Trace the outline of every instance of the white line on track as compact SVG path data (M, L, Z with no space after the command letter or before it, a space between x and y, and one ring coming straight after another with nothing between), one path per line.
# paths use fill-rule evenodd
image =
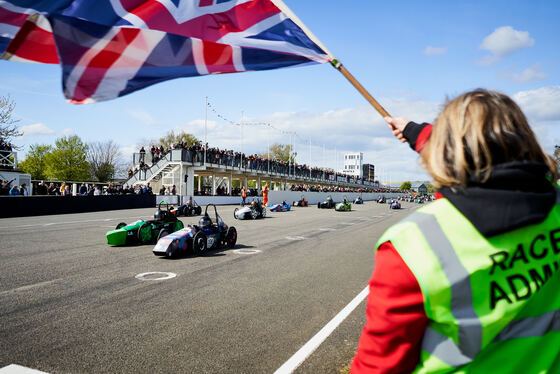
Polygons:
M19 365L15 364L11 364L2 368L0 368L0 374L48 374L45 372L34 369L29 368Z
M287 236L286 239L294 241L298 241L303 240L306 238L302 236Z
M339 224L346 225L353 225L356 223L352 222L343 222Z
M56 279L54 280L41 282L12 289L0 292L0 296L3 296L8 294L22 291L26 291L32 289L48 285L54 283L61 279Z
M12 229L16 228L37 227L43 227L57 225L78 224L82 223L101 222L105 222L122 219L135 219L146 218L150 218L153 216L136 216L138 217L115 218L94 219L88 220L73 221L59 222L54 222L42 224L26 225L0 227L0 229Z
M287 361L279 368L275 372L274 374L286 374L293 373L322 343L348 316L367 296L369 291L369 286L367 286L347 305L313 337L304 345Z
M320 228L317 230L324 231L336 231L336 229L332 228Z

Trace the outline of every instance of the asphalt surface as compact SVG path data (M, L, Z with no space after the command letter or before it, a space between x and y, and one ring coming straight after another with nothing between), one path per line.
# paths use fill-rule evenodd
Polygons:
M226 224L237 227L239 241L235 249L221 249L200 257L187 257L171 260L154 256L151 251L154 245L115 247L106 245L105 233L119 223L151 218L155 209L142 209L7 219L0 219L0 367L16 364L51 373L273 373L353 299L368 283L374 264L374 244L385 229L403 218L418 206L404 202L402 210L390 210L387 204L368 203L354 206L352 212L338 212L310 207L283 213L269 213L268 218L252 221L238 221L233 218L234 206L219 207L219 212ZM365 318L363 301L319 348L297 369L296 373L336 373L352 360ZM172 272L178 276L165 280L138 280L135 275L151 271ZM184 224L197 223L198 217L180 217Z

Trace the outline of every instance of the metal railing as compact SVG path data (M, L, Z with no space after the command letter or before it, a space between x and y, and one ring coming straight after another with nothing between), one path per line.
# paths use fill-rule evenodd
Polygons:
M0 150L0 166L4 169L11 169L16 170L18 165L17 158L17 152L11 151L2 150L1 152Z

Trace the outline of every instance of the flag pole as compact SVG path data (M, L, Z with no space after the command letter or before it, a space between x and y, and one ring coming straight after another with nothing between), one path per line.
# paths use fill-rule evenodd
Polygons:
M330 62L332 66L340 72L362 95L378 112L382 117L390 117L390 115L379 103L359 82L337 59L332 59Z

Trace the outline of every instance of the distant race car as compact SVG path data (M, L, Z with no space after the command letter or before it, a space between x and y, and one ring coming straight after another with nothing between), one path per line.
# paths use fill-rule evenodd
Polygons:
M383 196L379 196L377 200L377 203L386 203L386 198Z
M335 209L337 211L351 211L351 204L346 197L345 197L342 202L336 204Z
M389 204L390 209L401 209L401 205L400 202L398 202L395 198L390 204L390 206Z
M171 209L171 211L174 215L179 216L191 216L200 215L202 211L202 209L194 200L190 201L190 200L186 202L186 203L179 206L175 209Z
M266 207L262 205L261 201L252 201L249 205L241 208L236 208L234 211L234 218L243 220L244 219L249 219L266 218Z
M363 204L364 202L361 196L359 196L354 200L354 204Z
M154 255L159 256L165 256L171 258L187 254L201 255L205 253L209 250L225 246L233 249L237 241L237 232L234 226L228 227L217 213L217 207L213 204L207 204L204 215L200 219L198 225L191 225L159 239L153 250ZM209 207L214 207L215 219L213 222L207 211Z
M323 209L331 209L335 207L335 204L331 196L328 196L325 202L319 202L317 205L318 208Z
M309 205L308 201L307 201L303 195L302 195L299 201L294 201L292 205L294 206L301 207L308 207Z
M160 203L157 210L154 215L154 219L146 221L142 220L138 220L128 225L122 222L117 225L115 230L111 230L106 233L107 243L113 245L144 244L155 241L168 234L184 228L183 222L179 220L170 212L168 204L166 210L161 209L162 202Z
M271 205L270 210L272 212L282 212L289 211L291 210L291 206L284 201L280 204L277 204Z

